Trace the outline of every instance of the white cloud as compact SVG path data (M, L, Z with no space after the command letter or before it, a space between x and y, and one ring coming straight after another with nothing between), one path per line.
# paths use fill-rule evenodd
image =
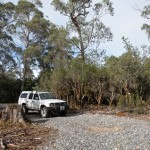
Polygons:
M146 5L148 5L148 1L144 0L121 0L112 0L113 4L114 2L114 6L115 12L113 17L106 16L108 17L103 18L103 22L104 21L106 25L110 27L114 36L114 38L113 42L102 45L104 47L107 49L108 49L107 54L111 55L112 54L118 56L125 52L124 46L121 39L124 35L127 38L129 38L130 42L135 46L139 47L144 44L150 45L147 37L144 31L141 31L141 28L144 23L147 21L143 19L140 14L142 13L136 9L135 8L137 7L141 9Z

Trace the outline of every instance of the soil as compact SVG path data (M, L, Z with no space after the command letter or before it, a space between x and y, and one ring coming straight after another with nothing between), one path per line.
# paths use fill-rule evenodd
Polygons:
M58 131L50 127L42 127L38 125L34 124L35 125L29 124L25 125L27 126L17 125L13 125L5 123L1 121L0 122L0 150L3 149L10 150L18 150L23 149L33 150L37 148L37 146L41 146L46 144L49 141L46 141L47 137L51 138L51 141L54 142L55 142L56 139L58 134ZM6 148L1 148L4 146Z

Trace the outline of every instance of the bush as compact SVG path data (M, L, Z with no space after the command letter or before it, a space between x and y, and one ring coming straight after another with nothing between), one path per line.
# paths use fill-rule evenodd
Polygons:
M117 107L122 110L125 109L126 105L126 99L125 95L120 95L118 99Z

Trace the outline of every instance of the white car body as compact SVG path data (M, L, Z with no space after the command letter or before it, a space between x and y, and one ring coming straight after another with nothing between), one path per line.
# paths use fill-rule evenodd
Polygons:
M44 113L49 113L44 115L47 117L50 112L53 113L63 114L65 115L68 108L68 106L66 102L66 101L55 98L52 93L48 92L44 92L30 91L23 91L20 95L18 102L18 104L22 106L24 114L25 113L27 113L29 109L30 110L37 110L41 112L41 116L44 111L46 112ZM44 117L43 115L42 117Z

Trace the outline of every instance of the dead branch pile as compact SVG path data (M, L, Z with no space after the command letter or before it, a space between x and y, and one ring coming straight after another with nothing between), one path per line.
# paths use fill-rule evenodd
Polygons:
M35 149L37 146L45 143L49 141L46 140L49 139L55 141L56 136L57 134L57 130L55 130L52 128L41 127L37 125L27 125L26 127L21 125L14 125L16 126L6 123L5 123L1 121L0 124L0 149L7 150L30 149Z
M21 112L21 108L17 105L9 105L4 108L5 109L0 110L0 150L11 150L28 149L28 150L32 149L32 150L39 145L49 142L45 140L49 139L54 142L58 131L52 128L42 127L37 124L33 124L27 120L26 116Z

